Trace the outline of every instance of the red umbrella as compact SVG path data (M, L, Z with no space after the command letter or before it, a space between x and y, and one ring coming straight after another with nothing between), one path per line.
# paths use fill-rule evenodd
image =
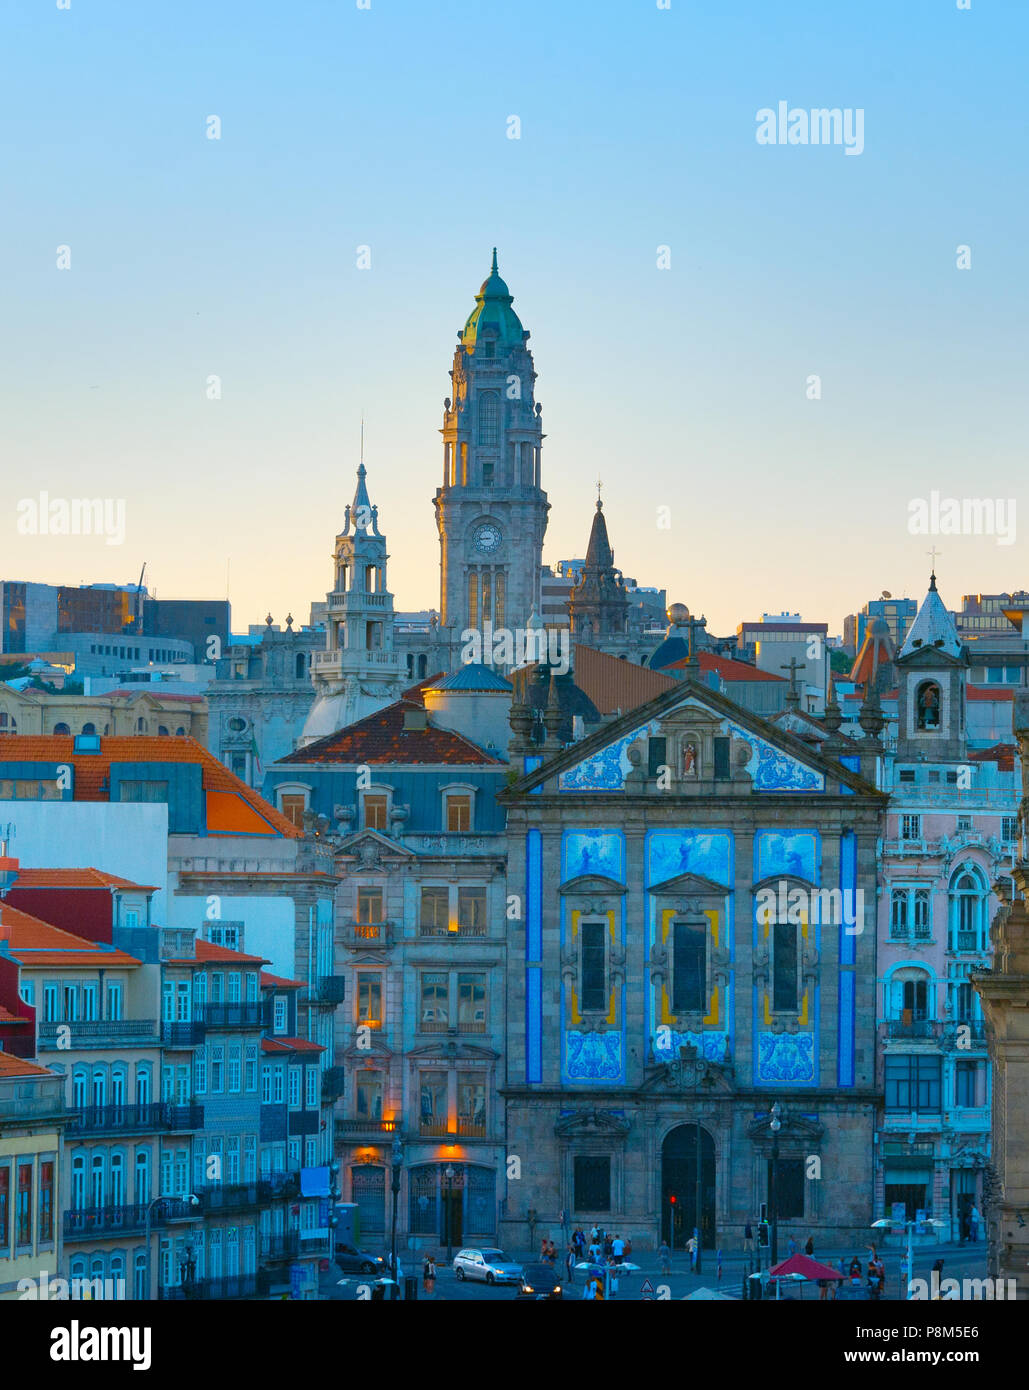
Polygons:
M800 1253L796 1253L769 1270L769 1277L792 1275L799 1275L809 1280L825 1280L842 1281L846 1277L835 1269Z

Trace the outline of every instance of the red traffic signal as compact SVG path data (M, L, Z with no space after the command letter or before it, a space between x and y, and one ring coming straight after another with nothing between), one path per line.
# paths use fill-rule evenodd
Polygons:
M676 1204L677 1200L676 1194L670 1195L668 1200L672 1205Z

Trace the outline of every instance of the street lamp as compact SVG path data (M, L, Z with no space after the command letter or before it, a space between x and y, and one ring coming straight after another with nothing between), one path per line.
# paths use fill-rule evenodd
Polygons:
M151 1220L153 1209L163 1202L182 1199L168 1196L159 1196L152 1199L146 1207L145 1218L146 1281L145 1300L149 1301L151 1294L151 1249L150 1245L151 1233ZM190 1193L187 1200L190 1207L199 1208L201 1204L200 1199L196 1194Z
M771 1108L770 1128L772 1133L772 1163L770 1191L770 1202L772 1217L771 1246L771 1268L778 1264L778 1210L777 1171L779 1156L779 1132L781 1128L781 1105L776 1101Z
M700 1275L702 1267L701 1258L703 1234L702 1227L702 1157L701 1126L698 1112L696 1120L696 1176L695 1209L696 1224L694 1233L696 1246L695 1253L694 1272Z
M394 1138L392 1146L392 1156L391 1181L393 1202L392 1209L391 1258L391 1276L395 1282L390 1297L395 1299L399 1293L399 1285L397 1263L397 1237L398 1203L401 1181L401 1168L403 1156L403 1142L398 1133Z
M447 1260L448 1264L452 1262L452 1228L451 1197L455 1170L452 1164L448 1164L443 1175L445 1179L445 1202L447 1249Z

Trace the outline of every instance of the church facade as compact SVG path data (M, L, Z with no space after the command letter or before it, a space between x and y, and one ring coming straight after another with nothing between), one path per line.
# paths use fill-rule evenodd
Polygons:
M648 1247L665 1237L681 1248L695 1223L703 1228L705 1247L740 1248L744 1227L772 1197L772 1104L781 1106L774 1196L781 1239L866 1240L873 1213L868 1164L875 1125L875 929L876 847L886 799L872 783L879 747L872 728L859 755L845 754L847 766L690 679L573 746L521 751L521 778L499 796L507 811L509 923L505 1102L509 1159L520 1158L500 1219L500 1238L518 1249L532 1224L557 1236L562 1222L588 1227L595 1221Z

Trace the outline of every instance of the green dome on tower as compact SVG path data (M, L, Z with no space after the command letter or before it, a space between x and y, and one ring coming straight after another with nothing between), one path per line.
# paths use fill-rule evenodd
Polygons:
M494 247L490 274L482 284L476 298L476 306L469 317L461 335L462 342L467 350L474 351L478 338L486 327L491 326L496 329L496 342L509 347L522 344L525 333L520 320L512 307L513 299L506 283L499 275L496 249Z

